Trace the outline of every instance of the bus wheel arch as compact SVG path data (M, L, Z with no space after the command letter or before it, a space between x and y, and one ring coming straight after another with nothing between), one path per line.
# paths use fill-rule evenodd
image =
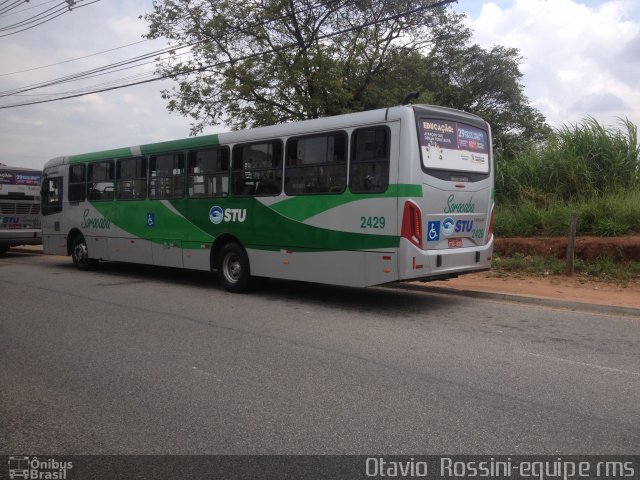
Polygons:
M69 233L67 240L67 247L68 253L71 257L74 264L79 270L88 270L96 266L98 262L97 260L89 258L86 240L83 234L79 230L75 229Z

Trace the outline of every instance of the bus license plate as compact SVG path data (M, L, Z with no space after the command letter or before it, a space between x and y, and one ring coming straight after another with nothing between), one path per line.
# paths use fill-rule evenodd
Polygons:
M451 248L459 248L463 246L463 242L462 239L458 238L451 238L453 239L448 239L448 247Z

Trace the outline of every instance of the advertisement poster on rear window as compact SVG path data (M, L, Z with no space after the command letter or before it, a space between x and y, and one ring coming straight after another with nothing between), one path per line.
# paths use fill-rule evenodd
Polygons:
M423 163L425 168L484 173L489 173L489 148L487 131L458 122L435 119L421 119L419 123L419 131Z
M2 170L0 173L0 184L11 185L32 185L39 186L41 182L41 176L39 173L35 173L15 171Z

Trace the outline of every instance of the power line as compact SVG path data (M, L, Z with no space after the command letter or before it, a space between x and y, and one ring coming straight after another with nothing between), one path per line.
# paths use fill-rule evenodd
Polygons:
M194 45L190 44L179 47L170 47L145 54L129 59L103 66L46 81L11 90L0 92L0 97L5 97L55 85L94 77L99 73L112 73L107 71L116 68L137 63L159 55L174 52L182 48L187 48ZM144 64L155 63L153 62L148 62ZM143 64L133 66L142 66Z
M49 0L40 4L34 5L30 7L25 8L21 10L6 14L1 14L0 17L6 17L22 13L26 11L35 9L47 4L52 3L59 0Z
M56 84L79 80L99 76L96 72L102 72L106 75L119 71L135 67L135 66L122 69L112 70L124 64L133 63L128 60L111 64L92 70L75 74L46 82L4 92L0 92L0 97L5 96L19 95L21 93L39 88L45 88ZM165 53L171 53L172 49L177 50L190 46L194 46L205 42L201 41L186 45L181 45L155 51L143 56L130 59L137 61L157 55L161 55ZM284 14L277 17L261 21L243 28L255 28L286 18L287 14ZM295 13L301 13L305 11L311 11L318 7L330 4L333 0L325 0L327 3L320 2L295 11ZM48 67L44 66L6 74L0 74L0 76L10 75ZM137 66L143 66L154 62L145 62ZM353 0L348 0L344 5L350 4ZM84 58L98 54L91 54L80 58ZM231 27L237 30L240 29L236 27ZM116 50L112 49L107 51ZM144 41L134 43L140 43Z
M296 46L297 42L292 42L287 44L267 50L191 69L175 74L167 74L147 79L116 86L107 87L84 92L74 93L56 98L1 106L0 109L12 108L46 103L80 97L91 94L100 93L145 84L162 80L169 78L175 78L197 72L220 67L235 62L240 62L261 56L267 54L280 52ZM452 3L457 0L441 0L436 2L382 18L366 22L361 25L349 27L341 30L318 36L316 40L323 40L388 21L397 19L446 5Z
M146 42L151 40L146 39L135 42L94 53L83 56L54 63L46 65L9 73L0 74L0 77L14 75L33 71L60 65L84 59L118 50L135 45Z
M14 30L14 31L0 35L0 38L16 34L36 27L53 20L67 13L72 12L71 5L65 1L58 4L32 17L22 20L11 25L0 28L0 32ZM78 3L85 0L78 0L74 5L76 10L101 1L102 0L94 0L86 4L78 5Z
M6 13L7 12L16 8L22 3L25 1L23 0L15 0L9 5L3 7L4 4L9 3L10 0L6 1L5 1L0 4L0 14Z

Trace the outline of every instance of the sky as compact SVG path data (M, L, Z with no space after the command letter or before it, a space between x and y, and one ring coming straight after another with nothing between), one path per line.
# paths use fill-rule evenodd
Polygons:
M540 110L553 127L579 122L590 115L606 125L615 125L620 116L640 126L640 0L458 0L452 9L467 15L466 22L474 33L472 41L487 49L499 45L518 48L521 54L524 91L532 106ZM152 10L152 0L79 0L72 10L50 21L18 33L8 27L47 8L53 8L65 0L32 0L5 13L0 5L0 93L0 107L47 98L36 94L77 90L88 83L70 83L8 96L6 92L162 49L168 45L167 40L141 41L148 24L139 16ZM168 112L159 91L172 87L173 82L166 80L62 101L10 108L0 108L0 164L41 169L45 162L54 157L188 137L190 128L189 119ZM153 62L144 67L115 74L114 78L153 72ZM225 131L224 125L205 128L204 134ZM99 77L90 84L107 82L110 77Z

